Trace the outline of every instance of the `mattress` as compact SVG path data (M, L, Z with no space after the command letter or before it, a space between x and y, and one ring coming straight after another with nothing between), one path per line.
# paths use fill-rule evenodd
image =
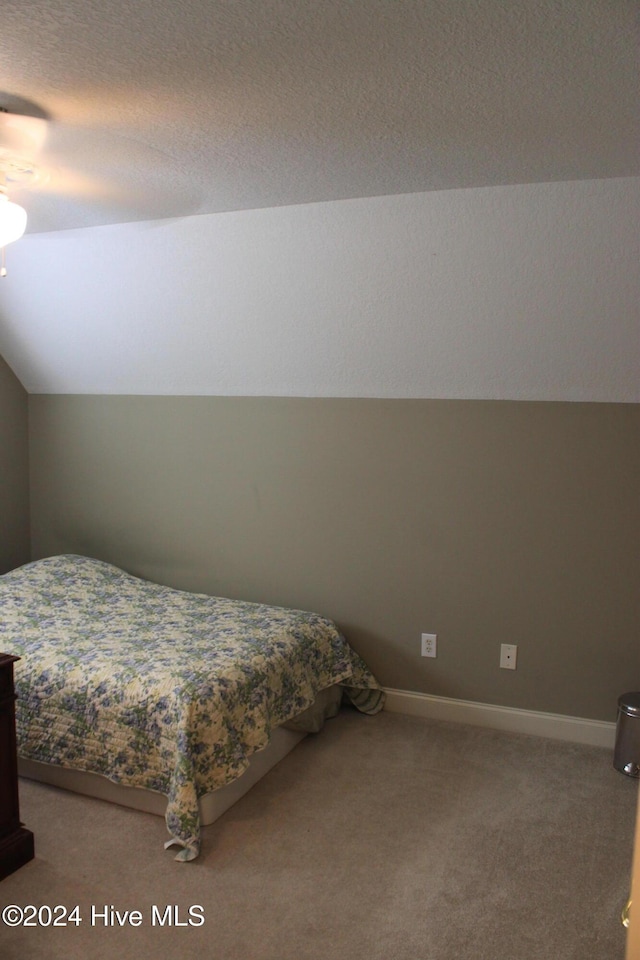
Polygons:
M314 613L179 591L143 580L103 561L72 554L37 560L0 577L0 646L21 659L15 666L16 718L19 755L24 759L97 774L123 786L140 788L167 797L165 819L171 843L181 847L178 859L195 859L200 849L200 799L243 776L252 756L266 748L276 729L290 722L311 706L320 692L337 684L358 709L371 714L382 708L383 694L373 674L331 621Z

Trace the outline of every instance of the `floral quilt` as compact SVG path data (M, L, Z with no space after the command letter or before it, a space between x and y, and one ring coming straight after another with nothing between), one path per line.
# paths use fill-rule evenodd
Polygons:
M62 555L36 561L0 576L0 648L23 659L15 663L17 733L20 756L100 774L118 783L154 790L168 797L166 821L171 843L182 847L176 859L193 860L200 851L199 797L239 777L247 767L251 755L268 744L273 729L308 708L320 691L338 682L359 709L373 714L382 708L384 694L366 665L344 639L332 621L313 613L186 592L139 579L106 562L74 555Z

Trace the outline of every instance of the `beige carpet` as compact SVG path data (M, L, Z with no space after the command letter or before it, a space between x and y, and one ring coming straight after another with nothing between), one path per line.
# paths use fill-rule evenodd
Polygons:
M345 710L317 736L308 738L249 794L204 833L204 850L198 862L179 865L162 846L166 837L163 819L21 781L21 816L36 838L36 859L0 884L1 904L79 906L83 921L78 927L29 929L0 927L0 960L195 958L218 960L543 960L623 960L625 934L618 917L628 895L637 783L614 770L608 750L382 713L373 719ZM91 907L141 911L142 926L122 928L91 924ZM202 905L205 918L203 926L152 926L153 906L163 915L166 905L178 905L178 920L187 923L189 906Z

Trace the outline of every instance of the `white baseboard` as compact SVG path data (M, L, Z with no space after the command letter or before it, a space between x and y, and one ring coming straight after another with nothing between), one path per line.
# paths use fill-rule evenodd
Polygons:
M458 722L501 730L538 736L613 749L615 742L616 723L473 702L409 691L386 688L385 710L438 720Z

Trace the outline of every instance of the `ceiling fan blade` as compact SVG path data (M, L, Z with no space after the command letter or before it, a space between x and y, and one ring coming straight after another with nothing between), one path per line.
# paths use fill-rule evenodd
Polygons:
M49 120L34 108L27 115L8 112L0 93L0 169L11 191L11 198L29 210L28 233L73 227L182 216L197 212L200 199L197 183L186 171L176 173L174 158L144 142L113 132Z

